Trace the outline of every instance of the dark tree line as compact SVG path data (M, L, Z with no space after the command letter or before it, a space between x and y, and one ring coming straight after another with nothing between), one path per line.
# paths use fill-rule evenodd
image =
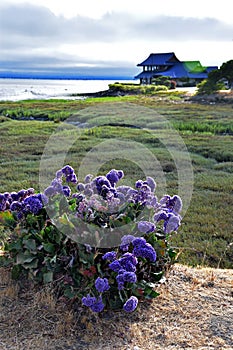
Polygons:
M226 84L229 89L233 89L233 60L230 60L222 64L220 68L212 71L208 74L208 79L205 80L198 84L198 93L200 94L204 93L206 94L213 93L219 90L226 88Z

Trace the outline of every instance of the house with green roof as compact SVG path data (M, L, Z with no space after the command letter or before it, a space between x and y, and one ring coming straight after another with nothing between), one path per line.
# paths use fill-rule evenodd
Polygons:
M207 79L208 75L210 71L218 69L218 66L212 66L206 67L201 65L200 61L180 61L176 56L174 52L167 53L152 53L142 62L137 65L138 67L142 67L142 72L138 74L135 78L140 80L140 84L151 84L154 78L161 76L165 76L176 82L177 86L195 86L204 79Z

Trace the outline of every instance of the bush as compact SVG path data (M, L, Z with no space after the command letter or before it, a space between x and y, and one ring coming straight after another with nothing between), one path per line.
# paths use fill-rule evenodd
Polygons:
M225 89L225 85L224 83L219 81L218 83L211 81L213 80L206 79L208 80L204 80L200 83L197 86L198 89L197 94L211 94L223 89Z
M137 180L134 188L118 185L118 181L124 176L123 171L112 170L104 176L93 177L88 174L83 183L78 183L73 168L67 165L57 172L55 178L43 193L35 194L33 189L23 190L16 192L0 194L0 224L12 232L4 243L4 264L11 265L13 278L27 277L38 283L52 283L58 296L78 301L95 312L100 312L104 309L118 309L122 308L127 312L135 311L139 301L150 300L160 295L156 290L157 284L171 265L175 262L176 252L169 244L169 238L173 231L177 231L181 220L180 213L182 206L181 199L177 196L164 195L158 202L155 192L156 185L153 179L148 176L145 181Z
M167 86L163 85L145 85L131 84L124 84L117 83L113 84L109 84L109 89L112 91L121 93L132 94L151 94L155 93L159 91L166 91L168 90Z

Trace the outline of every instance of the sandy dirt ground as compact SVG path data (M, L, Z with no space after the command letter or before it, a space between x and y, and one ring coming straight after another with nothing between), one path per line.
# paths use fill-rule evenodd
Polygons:
M160 296L149 303L142 303L134 314L127 314L123 311L117 312L105 312L99 316L78 306L69 308L62 301L56 302L47 288L36 290L24 285L23 288L11 281L7 269L0 269L0 350L7 350L95 350L110 350L117 349L122 350L195 349L233 349L233 270L226 270L206 268L192 268L176 264L172 269L167 277L167 281L159 286Z

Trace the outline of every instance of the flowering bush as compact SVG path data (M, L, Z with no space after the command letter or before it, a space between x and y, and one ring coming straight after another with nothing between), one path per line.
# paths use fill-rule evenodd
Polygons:
M78 182L76 174L71 166L67 165L58 171L50 186L45 189L43 193L35 194L33 189L23 190L16 192L0 194L0 223L11 232L4 244L5 255L3 262L12 264L12 276L18 278L23 274L39 283L53 283L59 296L76 300L81 300L83 305L95 312L101 312L104 308L117 309L122 308L127 312L133 312L137 307L138 301L149 300L156 297L159 293L155 290L157 284L175 260L176 253L169 244L169 237L172 232L177 230L180 225L181 217L182 202L179 196L164 195L159 201L155 194L156 184L153 178L148 177L144 180L138 180L133 187L117 184L124 176L123 171L113 169L104 176L97 176L87 175L83 182Z

